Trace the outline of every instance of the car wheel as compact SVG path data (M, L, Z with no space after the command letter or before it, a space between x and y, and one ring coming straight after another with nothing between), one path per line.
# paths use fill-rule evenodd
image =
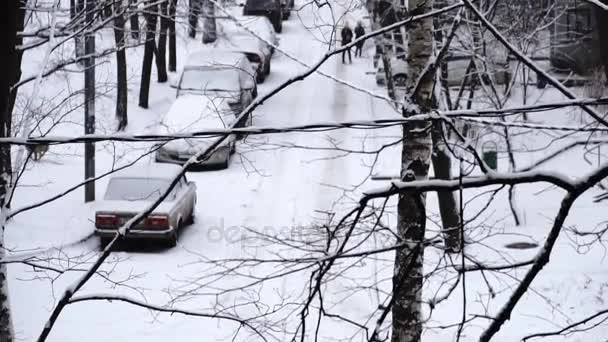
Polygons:
M177 238L178 240L177 234L175 231L169 238L167 241L167 246L171 248L178 246L177 245Z
M265 71L265 75L269 75L271 66L270 59L269 59L267 64L266 65Z
M172 233L169 237L167 241L167 246L171 248L177 246L178 235L178 231L182 226L182 220L178 221L177 227Z
M279 33L283 32L282 31L282 23L281 16L282 16L279 12L279 15L275 17L273 24L274 27L276 32Z
M258 92L257 85L256 85L253 90L252 93L252 97L253 99L257 98L258 94Z
M547 82L546 78L541 75L539 75L538 78L536 85L538 89L544 89L546 87L547 83Z
M227 169L229 166L230 159L231 153L228 153L225 160L221 163L220 162L219 168L222 169Z
M189 225L193 224L194 222L194 215L195 217L194 211L194 207L191 212L186 221L186 224Z
M404 87L406 86L407 79L406 75L402 74L398 74L393 77L394 83L395 86Z
M105 248L112 240L112 238L109 238L103 237L101 238L100 239L100 245L101 249L105 249Z
M264 83L265 79L265 75L263 71L262 73L258 73L256 78L256 82L259 84L260 84Z

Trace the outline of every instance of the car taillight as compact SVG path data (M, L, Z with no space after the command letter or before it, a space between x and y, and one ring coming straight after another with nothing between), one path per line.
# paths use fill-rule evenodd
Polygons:
M165 215L153 215L147 217L145 223L145 225L150 227L167 228L169 227L169 220L167 216Z
M96 227L115 227L118 225L119 221L118 217L116 215L108 214L96 214L95 219L95 223Z

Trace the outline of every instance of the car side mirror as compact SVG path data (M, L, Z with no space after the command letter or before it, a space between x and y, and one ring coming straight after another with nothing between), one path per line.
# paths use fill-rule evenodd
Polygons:
M243 3L239 3L238 6L240 7L244 7L244 4Z

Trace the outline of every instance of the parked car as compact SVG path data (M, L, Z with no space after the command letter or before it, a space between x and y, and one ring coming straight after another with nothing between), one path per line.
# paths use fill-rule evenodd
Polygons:
M282 16L282 20L286 20L290 17L291 9L292 11L294 5L294 1L292 0L281 0Z
M227 40L222 40L215 46L228 51L232 51L244 54L256 71L256 81L262 84L270 72L270 69L272 53L265 43L256 37L246 32L241 31L234 33L227 38Z
M163 119L159 129L159 134L169 134L184 133L209 129L220 129L227 128L235 122L235 112L230 109L227 99L203 97L190 94L178 98ZM173 140L162 145L156 151L156 162L182 164L189 160L192 156L207 148L216 141L217 137L208 138L186 138ZM201 161L195 166L191 167L192 170L213 169L227 168L231 157L235 149L236 136L232 133L213 151L209 157Z
M471 60L471 56L459 55L450 55L446 57L447 65L447 82L448 86L459 86L467 74L469 80L473 77L478 78L475 74L475 69L468 69ZM510 80L510 72L507 66L503 66L496 63L489 63L486 70L482 72L481 78L484 83L488 83L491 78L497 84L504 84ZM395 86L400 87L405 86L409 75L407 63L403 59L391 58L391 69ZM386 79L382 59L378 57L375 62L376 66L376 83L381 86L386 85Z
M189 131L218 128L225 128L233 124L237 117L252 101L257 94L257 89L251 64L243 53L215 49L208 51L198 52L190 55L182 72L177 88L177 98L164 118L159 128L161 134L170 134ZM157 162L176 163L181 164L185 162L193 155L210 144L209 139L199 138L195 139L180 139L169 142L157 150L156 157ZM234 151L234 136L230 136L214 152L208 159L200 162L199 168L224 168L228 166L230 156ZM251 122L251 117L248 115L235 124L237 128L247 125Z
M242 18L241 24L253 32L258 36L264 40L271 43L273 45L269 45L265 43L271 54L275 53L274 52L274 46L276 46L280 43L277 35L274 29L272 24L267 17L259 16L246 16Z
M245 54L237 52L213 49L193 53L189 55L179 79L177 86L177 97L186 93L195 94L206 96L230 98L229 104L236 111L240 112L257 96L256 71Z
M407 73L408 68L407 64L404 60L395 58L390 58L391 73L392 71L394 85L397 87L404 87L406 86L408 71ZM380 58L377 63L377 67L375 76L376 80L376 84L382 86L386 85L386 74L384 68L384 64Z
M282 13L281 0L247 0L244 6L243 11L243 15L265 16L269 19L277 33L282 33Z
M103 245L107 244L115 235L117 230L129 220L146 209L168 189L172 181L180 173L181 168L175 165L163 165L155 164L139 167L133 166L113 174L109 181L102 201L96 204L95 221L96 235L100 236ZM194 218L194 210L197 199L196 194L196 185L192 182L188 181L185 176L181 176L178 182L161 204L139 223L130 229L126 236L130 239L147 239L164 240L171 246L175 246L177 242L179 229L184 226L193 222Z

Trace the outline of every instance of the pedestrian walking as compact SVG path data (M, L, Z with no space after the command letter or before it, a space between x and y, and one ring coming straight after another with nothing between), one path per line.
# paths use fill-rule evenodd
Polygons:
M355 33L355 38L358 39L363 36L365 35L365 30L363 26L361 21L358 21L354 31ZM365 41L363 40L362 40L356 43L355 57L362 57L362 49Z
M352 40L353 36L353 32L349 26L348 22L345 22L344 26L341 31L341 38L342 38L341 42L342 46L348 45ZM345 64L345 57L346 53L348 53L348 57L351 64L352 64L352 58L351 54L350 47L349 47L342 52L342 63Z

